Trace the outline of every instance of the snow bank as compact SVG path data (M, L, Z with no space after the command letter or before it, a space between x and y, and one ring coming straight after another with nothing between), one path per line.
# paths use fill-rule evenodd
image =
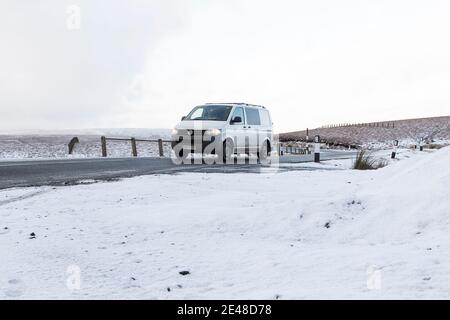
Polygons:
M406 241L419 235L423 236L442 237L449 233L450 227L450 148L447 147L436 153L427 155L418 161L414 158L386 168L374 179L374 183L361 192L361 197L370 200L371 218L366 221L363 228L368 230L370 236L382 240L388 240Z
M450 217L450 148L444 148L440 151L433 153L415 153L412 158L406 158L399 162L393 161L388 167L375 171L361 172L357 180L358 190L349 198L349 194L339 193L333 197L342 204L348 198L348 207L356 207L361 214L358 219L347 226L345 232L338 231L338 240L347 241L363 240L364 242L407 241L419 234L423 237L424 233L435 236L440 233L448 234ZM354 218L355 211L345 209L343 218ZM310 206L309 211L321 212L322 204L320 200L314 208ZM335 207L336 202L329 202ZM348 183L354 183L351 178Z

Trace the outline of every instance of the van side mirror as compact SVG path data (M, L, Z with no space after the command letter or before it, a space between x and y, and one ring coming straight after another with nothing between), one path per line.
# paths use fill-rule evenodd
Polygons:
M186 116L183 116L181 119L181 121L184 121L186 118Z
M234 117L231 121L230 124L240 123L242 122L242 118L238 116Z

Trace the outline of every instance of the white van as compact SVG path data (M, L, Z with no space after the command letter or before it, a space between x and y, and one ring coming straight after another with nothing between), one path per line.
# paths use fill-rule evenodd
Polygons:
M243 103L210 103L193 108L187 116L183 117L181 122L173 129L172 136L172 148L177 158L184 158L190 153L217 154L221 160L226 161L230 160L234 154L256 154L259 160L266 160L272 150L273 144L272 119L269 112L265 107Z

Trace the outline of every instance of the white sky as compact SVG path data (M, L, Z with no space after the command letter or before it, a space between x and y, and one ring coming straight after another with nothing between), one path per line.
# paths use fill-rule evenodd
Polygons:
M0 130L114 127L141 127L170 128L195 105L207 102L246 102L265 105L271 110L277 131L288 131L332 123L374 121L450 114L450 1L379 0L375 1L325 0L311 1L289 0L85 0L81 1L51 0L1 0L0 8ZM80 30L69 30L66 25L69 16L66 10L69 5L78 5L81 10Z

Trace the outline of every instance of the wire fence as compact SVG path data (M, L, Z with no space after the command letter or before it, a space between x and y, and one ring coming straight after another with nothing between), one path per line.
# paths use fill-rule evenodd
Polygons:
M381 122L361 123L351 123L337 124L325 125L319 128L326 129L332 128L351 127L362 127L383 128L395 128L395 122L391 121L386 121L388 122Z

